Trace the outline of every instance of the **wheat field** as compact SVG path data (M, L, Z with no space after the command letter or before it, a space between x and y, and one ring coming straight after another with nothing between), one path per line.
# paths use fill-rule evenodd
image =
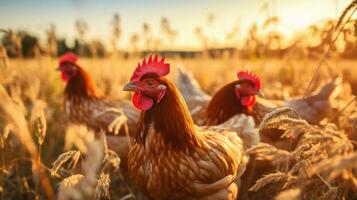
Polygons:
M303 200L307 199L332 200L357 199L357 154L356 150L357 130L357 73L355 56L357 51L356 40L357 21L351 17L357 9L357 1L352 1L338 19L325 21L307 28L305 33L291 41L292 45L286 47L279 45L283 38L273 30L269 32L267 27L275 26L279 19L270 15L261 26L254 24L249 28L243 47L234 46L235 55L207 56L211 47L204 33L204 27L197 27L194 31L204 47L193 58L181 58L179 52L166 58L171 65L170 80L175 81L178 67L191 71L204 91L212 95L222 86L236 79L237 70L253 70L262 80L262 91L266 98L274 100L286 100L312 93L336 76L342 77L343 83L339 94L332 102L333 111L318 125L312 125L300 118L292 117L296 112L288 108L277 109L265 116L257 129L262 132L284 131L280 139L291 146L287 149L279 149L264 142L247 149L252 163L243 176L238 199L249 199ZM0 32L5 34L0 49L0 199L37 199L79 200L90 199L148 200L150 198L137 188L121 165L123 160L113 150L109 149L105 135L101 133L93 133L84 126L67 126L64 117L63 93L65 85L56 69L60 52L59 44L65 43L63 38L56 38L54 25L47 31L48 41L47 48L41 47L37 39L21 31L17 32L0 28ZM120 55L120 50L114 48L113 52L105 53L104 47L100 41L85 41L87 26L85 21L76 21L78 50L82 55L78 63L89 72L101 92L112 98L129 100L131 95L121 90L123 86L129 79L133 70L142 58L139 54L145 54L145 49L137 49L139 35L135 34L130 37L131 51L124 52L125 56ZM172 28L167 18L162 18L161 22L163 34L173 41L177 34ZM120 16L115 14L113 23L113 47L120 37ZM149 41L150 25L143 23L143 41ZM146 51L155 52L160 46L146 42ZM309 37L319 41L318 46L309 44ZM238 31L235 27L232 35L233 39ZM22 41L36 41L29 45ZM209 14L209 19L213 22L214 16ZM339 43L344 47L338 50Z
M9 60L8 66L2 65L0 69L1 96L0 100L1 154L1 174L0 185L1 199L47 199L53 197L61 199L148 199L130 181L125 173L119 169L120 158L113 152L107 149L104 140L97 139L83 127L75 127L65 128L63 120L63 92L65 84L55 69L57 65L57 59L42 57L37 59L17 59ZM258 160L267 160L271 166L269 173L262 175L260 180L245 193L243 199L257 199L268 194L270 198L285 199L353 199L357 190L357 182L354 169L357 165L357 156L355 149L357 115L356 104L353 103L341 113L331 113L331 118L324 121L322 126L312 126L301 120L289 118L289 110L279 110L267 117L259 128L263 130L278 127L287 131L284 136L286 140L299 143L296 149L290 151L280 150L266 144L258 145L249 151ZM304 93L318 61L309 59L303 60L278 60L270 59L244 60L239 58L215 59L206 58L190 59L167 58L173 67L169 78L174 81L177 68L182 67L192 71L203 89L211 95L220 87L236 78L236 71L241 68L255 71L262 78L264 95L268 98L285 100ZM118 58L96 59L83 59L79 62L93 77L100 90L107 95L115 98L130 99L129 95L122 91L122 86L129 78L133 69L140 58L122 59ZM341 94L335 102L336 111L341 111L354 96L356 89L355 81L357 74L354 68L356 61L336 59L328 59L321 69L313 87L315 89L336 75L343 76L345 81Z

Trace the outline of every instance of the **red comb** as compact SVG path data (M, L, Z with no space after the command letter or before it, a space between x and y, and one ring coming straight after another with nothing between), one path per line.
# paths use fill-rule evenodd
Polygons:
M146 61L145 57L141 64L139 62L130 80L130 82L135 82L140 81L141 78L145 75L151 73L156 74L160 76L164 76L168 74L170 71L170 65L169 63L165 63L165 58L163 57L159 60L158 56L157 54L154 58L150 55L147 61Z
M248 71L239 71L237 75L240 80L246 80L250 81L254 84L257 89L260 89L261 87L261 82L259 77L253 73Z
M71 52L70 52L63 54L59 59L59 65L63 65L62 64L67 62L70 63L75 64L77 65L76 61L78 60L77 55Z

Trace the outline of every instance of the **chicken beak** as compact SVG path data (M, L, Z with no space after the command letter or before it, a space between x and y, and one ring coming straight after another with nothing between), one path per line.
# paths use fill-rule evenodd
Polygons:
M123 89L125 91L133 91L133 92L137 91L137 85L134 83L130 82L126 84Z

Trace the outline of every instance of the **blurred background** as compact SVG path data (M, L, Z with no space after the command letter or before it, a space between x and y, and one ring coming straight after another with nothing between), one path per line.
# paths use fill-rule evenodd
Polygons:
M280 57L288 55L316 57L322 54L332 40L333 33L332 29L339 16L351 1L347 0L312 0L306 1L284 0L228 0L218 1L210 0L202 1L194 0L189 2L176 0L170 1L146 1L142 0L124 1L67 0L59 1L33 0L22 0L12 1L0 0L0 27L3 32L1 36L1 49L6 50L8 57L33 57L46 55L55 57L67 51L73 51L81 56L88 57L120 56L125 58L135 54L151 51L160 52L169 56L178 56L183 58L201 56L206 53L209 57L238 56L245 58L274 57ZM354 58L357 54L355 41L357 22L351 19L348 24L344 27L343 32L332 48L334 53L344 58Z

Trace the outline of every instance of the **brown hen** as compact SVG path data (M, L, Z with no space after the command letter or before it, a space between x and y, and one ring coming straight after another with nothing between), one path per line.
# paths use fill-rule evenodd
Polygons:
M290 107L297 111L301 117L310 123L317 124L328 115L331 110L331 99L338 94L341 83L341 78L337 77L333 79L318 91L317 93L306 98L297 98L283 102L281 101L274 101L261 98L255 98L257 89L253 82L242 79L234 81L222 87L212 98L208 98L206 94L199 88L191 88L193 87L197 87L193 76L188 72L180 71L177 80L180 92L182 90L186 101L190 104L197 105L190 110L197 118L194 117L195 122L199 124L206 124L210 125L223 123L236 114L244 113L253 116L257 125L261 122L264 116L277 108L285 106ZM247 87L247 96L253 96L249 98L254 98L254 105L249 108L245 105L242 105L241 98L245 96L246 94L241 95L237 97L237 86ZM192 101L192 96L196 97ZM250 89L252 93L248 93Z
M61 71L61 76L63 80L67 82L64 94L64 102L66 122L70 124L81 124L85 125L96 133L103 131L107 134L108 147L116 152L120 157L122 161L122 166L125 166L130 144L130 137L122 135L135 131L136 122L139 117L139 112L136 111L128 101L122 100L114 100L99 94L91 77L77 62L77 56L72 53L67 53L60 58L58 70ZM122 136L113 136L120 132Z
M107 133L116 134L120 131L118 130L124 131L127 123L129 130L134 130L139 114L130 104L128 101L122 100L114 100L99 94L91 77L77 62L77 57L72 53L67 53L60 58L58 70L61 71L61 78L67 82L64 93L64 100L66 119L69 123L78 124L83 124L96 132L103 130Z
M169 73L169 64L165 63L163 59L159 61L157 57L150 57L148 63L144 60L142 64L137 67L130 81L123 89L134 92L132 101L135 106L142 111L134 138L134 142L130 150L128 158L128 165L129 173L135 182L148 193L151 198L158 200L176 199L219 200L231 200L236 199L238 190L238 181L245 169L247 159L242 141L236 132L211 130L209 126L204 128L195 126L185 102L175 86L169 81L163 77Z

